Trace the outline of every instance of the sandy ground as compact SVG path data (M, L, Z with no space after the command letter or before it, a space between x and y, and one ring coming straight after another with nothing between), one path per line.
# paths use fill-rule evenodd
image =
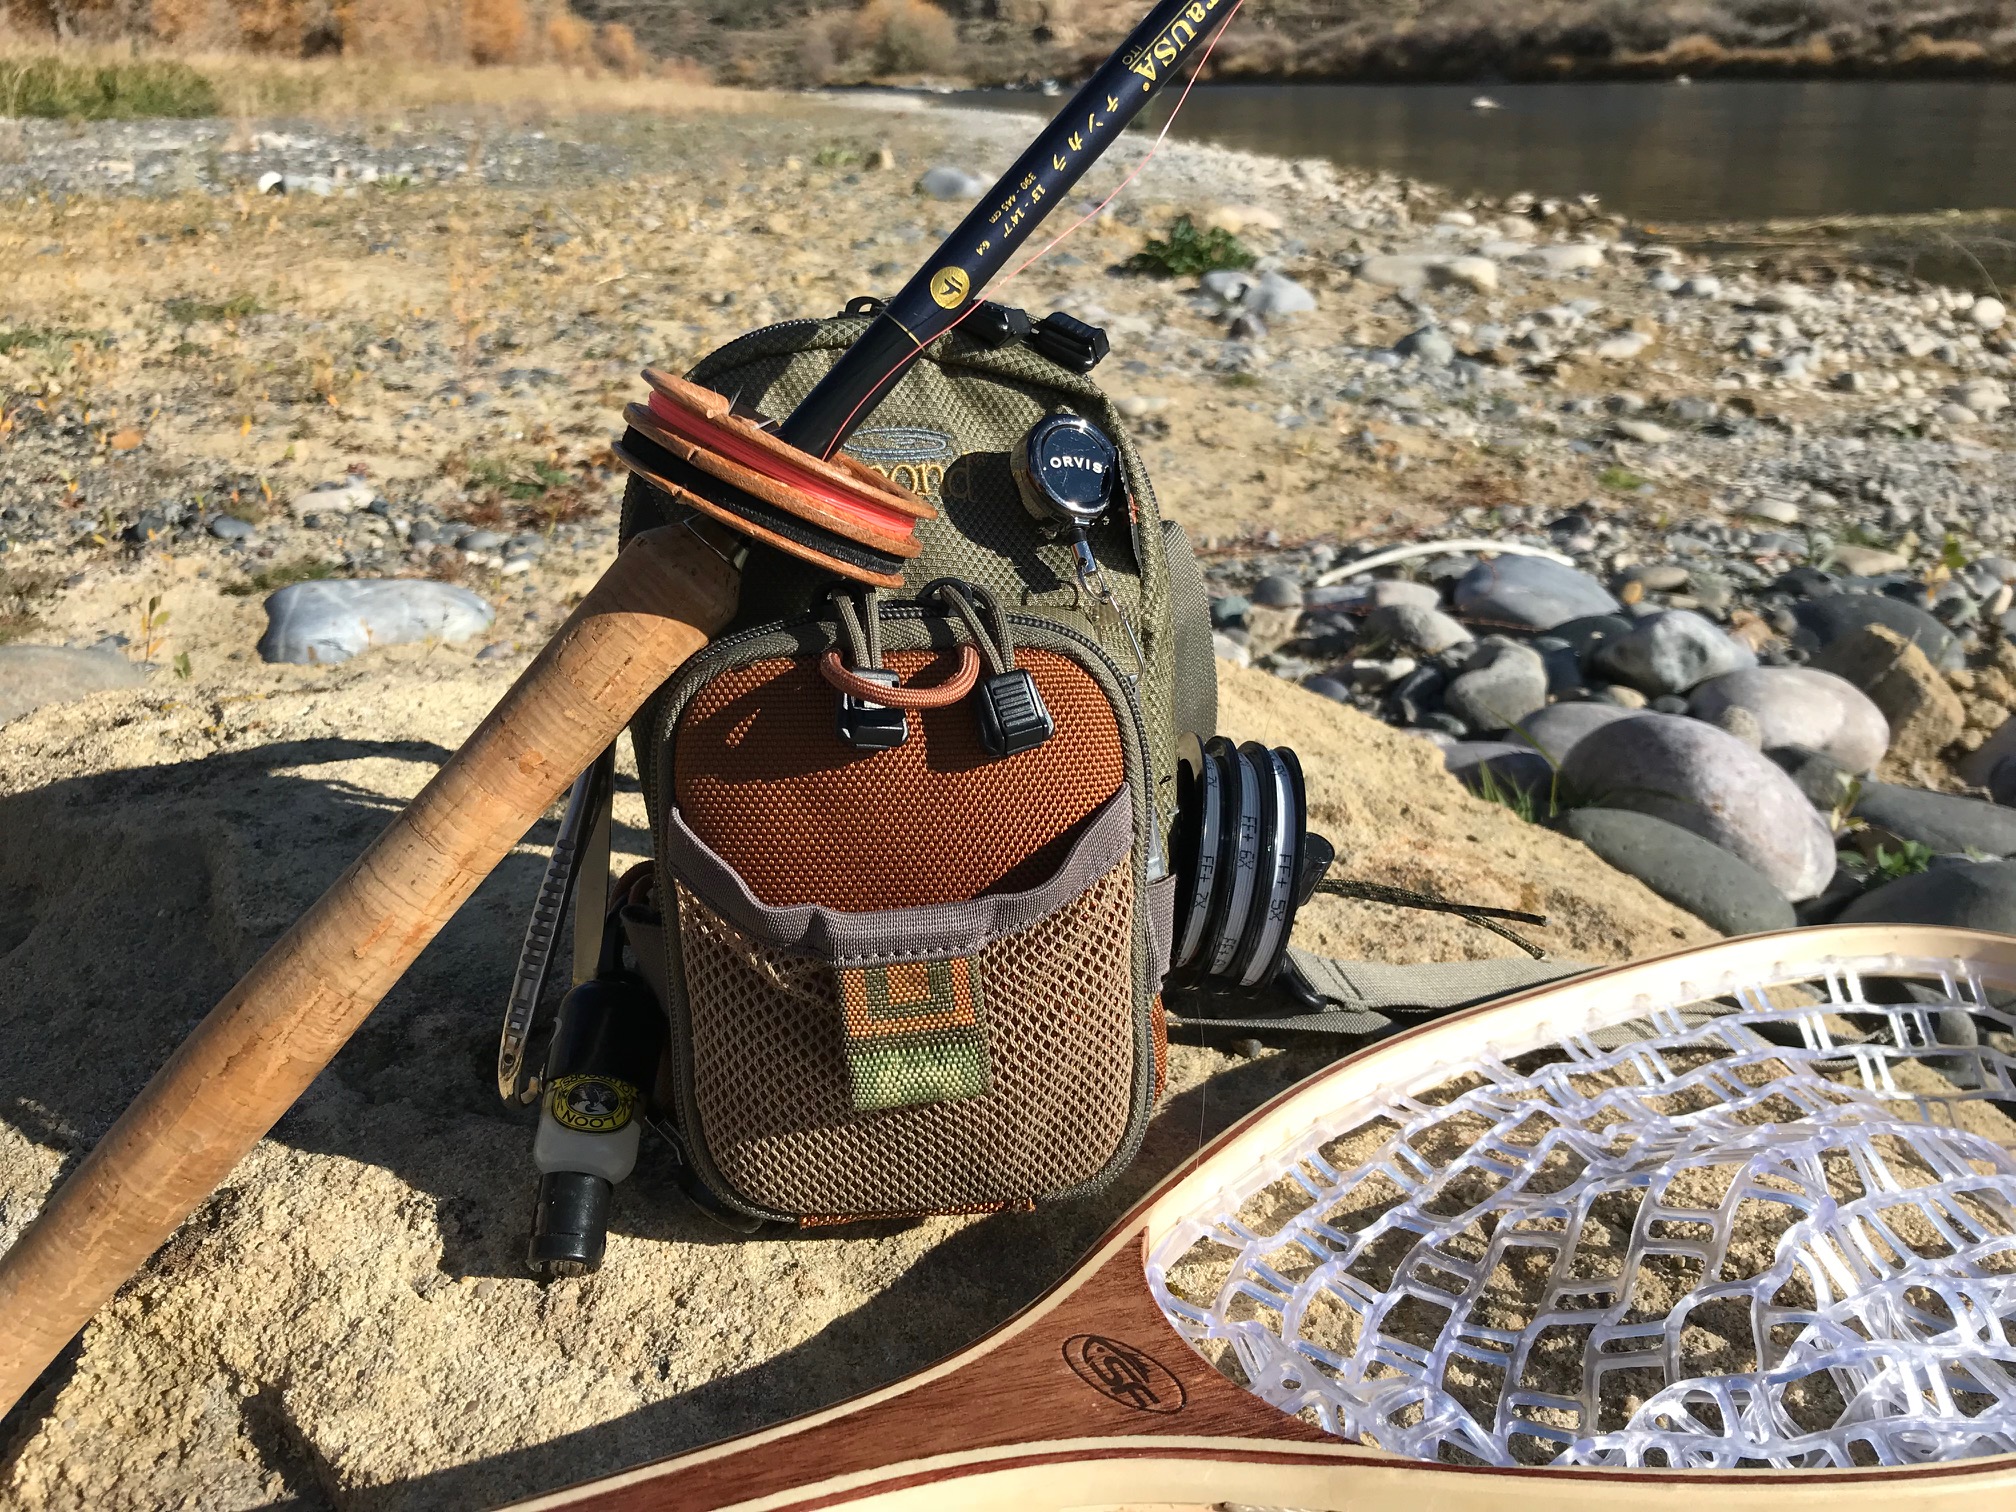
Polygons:
M596 1279L542 1289L521 1274L531 1132L489 1090L495 1025L550 818L486 885L293 1112L99 1319L38 1398L11 1450L4 1504L25 1508L421 1508L494 1502L768 1422L890 1379L975 1335L1042 1289L1143 1188L1219 1127L1316 1066L1313 1055L1270 1053L1246 1062L1192 1046L1174 1050L1174 1089L1139 1165L1106 1197L1042 1213L767 1242L732 1241L694 1214L651 1161L620 1193L608 1264ZM193 694L170 685L43 711L0 732L0 996L10 1023L0 1144L0 1237L11 1236L189 1027L424 780L502 691L510 669L445 650L391 653L318 674L261 670ZM1260 674L1227 672L1225 728L1301 749L1313 775L1315 818L1340 840L1352 876L1435 882L1458 896L1555 912L1543 939L1566 957L1619 960L1707 938L1707 931L1565 841L1469 797L1437 770L1428 747ZM1499 952L1502 942L1435 917L1340 903L1314 909L1305 941L1338 953L1393 960ZM618 852L642 855L642 802L632 783L618 802Z
M705 205L707 165L669 157L662 176L628 187L625 214L661 215L667 236L622 245L593 220L608 186L540 191L417 190L362 210L346 202L29 204L0 242L67 245L8 290L15 317L115 331L125 339L22 356L15 389L87 456L67 495L54 441L34 453L34 488L79 507L173 490L272 497L264 555L228 557L206 543L133 551L105 533L27 555L62 572L33 636L54 643L136 634L148 599L171 616L148 686L40 711L0 731L0 1242L10 1240L183 1035L465 737L611 549L611 478L597 460L641 358L675 365L773 314L834 307L856 290L840 269L907 251L785 242L765 227L813 177L793 153L836 131L874 142L858 116L731 128L759 168L745 213ZM430 1508L494 1503L761 1425L889 1380L968 1340L1041 1291L1138 1194L1228 1122L1316 1067L1313 1052L1239 1058L1177 1045L1170 1098L1134 1171L1102 1198L1027 1216L933 1222L778 1241L733 1241L691 1211L652 1160L619 1193L608 1264L595 1279L540 1288L522 1274L531 1128L491 1091L496 1024L552 814L474 898L310 1092L65 1355L0 1443L0 1505L29 1509ZM1462 793L1429 747L1266 676L1226 671L1226 731L1298 748L1311 774L1313 818L1340 844L1342 874L1551 914L1538 938L1563 957L1610 962L1680 947L1709 933L1573 844ZM286 495L356 463L398 495L479 508L468 459L512 447L557 458L576 478L582 521L520 579L444 563L500 604L494 648L398 647L334 668L264 667L249 652L264 622L257 599L219 591L274 560L369 549L288 521ZM1153 386L1196 405L1157 459L1175 514L1207 533L1276 522L1349 534L1433 502L1421 472L1373 498L1352 492L1348 452L1283 452L1274 423L1210 380L1181 377L1173 353ZM1327 901L1310 911L1303 942L1335 954L1401 961L1503 953L1504 943L1446 918ZM411 384L484 381L503 351L562 379L501 406L412 405ZM245 288L285 314L162 327L164 298ZM618 799L618 860L644 855L643 806L632 778ZM712 304L757 260L789 300ZM862 188L940 231L953 212L907 198L907 178ZM1059 269L1034 304L1105 275ZM1108 260L1140 232L1121 225L1097 255ZM411 256L367 252L389 237Z

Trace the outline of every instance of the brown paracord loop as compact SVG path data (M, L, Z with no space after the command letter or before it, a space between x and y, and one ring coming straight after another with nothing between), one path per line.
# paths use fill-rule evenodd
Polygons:
M904 710L924 710L948 707L966 698L977 684L981 667L981 655L971 644L960 647L961 659L958 671L945 683L929 688L891 687L858 677L846 668L837 649L826 651L819 665L822 677L840 691L868 703Z

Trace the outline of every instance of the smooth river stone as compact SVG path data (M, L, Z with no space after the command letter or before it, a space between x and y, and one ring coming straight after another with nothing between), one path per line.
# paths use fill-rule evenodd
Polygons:
M1449 684L1443 695L1443 708L1476 732L1490 732L1511 728L1546 706L1548 684L1545 664L1540 654L1528 646L1495 637L1481 644L1465 664L1465 670Z
M1621 606L1602 584L1586 574L1543 558L1505 555L1472 567L1457 583L1453 597L1457 612L1479 623L1541 631L1590 616L1618 614Z
M1409 603L1394 603L1375 608L1366 616L1362 627L1365 636L1408 652L1433 656L1474 640L1472 632L1458 621L1436 608Z
M1525 744L1558 764L1562 763L1579 743L1591 733L1610 724L1636 716L1636 712L1606 702L1584 701L1550 705L1523 720L1510 733L1509 738Z
M1917 841L1940 853L2004 857L2016 855L2016 811L1985 801L1870 780L1862 785L1853 814L1908 841Z
M466 589L432 580L335 580L294 584L267 598L268 629L257 646L260 657L267 662L326 665L343 662L371 647L432 640L455 644L485 632L494 620L494 612L482 598Z
M1761 872L1725 849L1678 825L1630 810L1593 808L1572 810L1561 826L1606 862L1645 883L1653 892L1730 936L1793 928L1798 922L1791 904Z
M1704 681L1756 665L1754 652L1702 616L1682 609L1655 614L1637 623L1627 634L1604 645L1594 657L1594 668L1611 679L1654 697L1684 694Z
M1541 756L1526 747L1502 741L1469 741L1452 743L1444 747L1445 768L1467 787L1476 790L1483 786L1483 769L1488 767L1497 786L1502 791L1514 790L1533 796L1538 807L1544 811L1554 782L1554 770Z
M41 707L77 700L103 690L138 686L146 681L146 670L113 651L24 644L0 645L0 727Z
M2016 862L1998 862L1974 865L1946 865L1881 886L1850 902L1837 918L1838 923L1930 924L2008 934L2016 932Z
M1831 831L1787 774L1770 760L1722 730L1685 716L1649 714L1607 725L1582 738L1562 767L1563 788L1575 805L1620 808L1648 814L1687 829L1734 854L1764 874L1783 895L1795 902L1818 895L1832 876L1836 862Z
M1964 665L1964 654L1952 633L1927 610L1895 598L1876 594L1837 593L1796 601L1791 610L1805 636L1822 649L1846 639L1871 624L1891 628L1916 645L1940 671L1955 671Z
M1725 713L1733 709L1747 710L1760 724L1765 750L1793 747L1819 753L1853 774L1873 771L1888 749L1891 730L1880 709L1866 694L1838 675L1806 668L1754 668L1730 673L1699 685L1690 696L1690 712L1707 723L1720 724Z

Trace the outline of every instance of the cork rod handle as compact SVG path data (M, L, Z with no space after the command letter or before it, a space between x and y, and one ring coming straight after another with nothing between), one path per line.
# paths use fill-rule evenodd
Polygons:
M49 1201L0 1263L0 1408L17 1402L59 1351L291 1106L467 898L581 770L603 750L653 691L730 620L736 607L739 574L685 528L673 526L636 537L491 714L406 809L203 1021Z

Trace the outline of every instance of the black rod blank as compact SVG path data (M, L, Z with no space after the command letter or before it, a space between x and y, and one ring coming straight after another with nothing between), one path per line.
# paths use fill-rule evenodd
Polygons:
M814 456L830 456L894 386L931 340L949 330L1154 96L1182 70L1236 6L1236 0L1161 0L854 344L782 425L781 438Z

